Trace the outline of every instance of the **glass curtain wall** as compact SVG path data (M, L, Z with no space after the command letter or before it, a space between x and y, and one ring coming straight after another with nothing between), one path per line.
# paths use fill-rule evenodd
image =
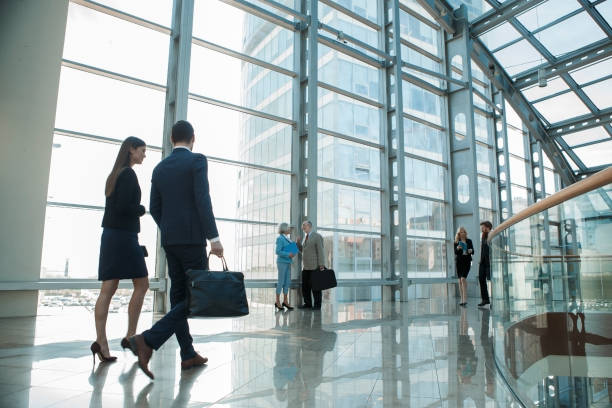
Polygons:
M230 269L243 271L248 279L276 279L274 244L279 222L289 222L298 228L300 220L290 220L292 200L292 143L297 121L294 104L300 67L295 65L295 30L278 23L274 15L293 23L299 22L287 9L298 11L293 0L272 3L252 1L240 8L221 0L196 0L194 6L187 118L196 128L195 151L208 155L213 205ZM143 204L148 208L151 170L161 159L172 0L150 3L82 0L70 3L60 83L46 217L41 278L96 279L105 183L122 139L133 134L149 144L144 165L135 167L142 189ZM339 279L386 279L383 214L391 210L383 207L386 130L386 93L393 84L386 84L381 54L384 50L382 0L318 1L320 41L318 45L317 228L325 238L326 262L336 270ZM448 161L447 103L442 29L415 1L403 0L399 3L402 76L407 238L408 278L447 278L447 259L452 213L447 192L451 190ZM477 139L478 188L481 219L497 219L497 199L493 109L481 96L491 99L491 89L483 73L473 65L474 111ZM523 124L510 121L512 195L515 211L526 205L529 192ZM339 288L335 294L339 301L380 298L380 288ZM152 249L157 245L157 230L150 216L142 217L141 243ZM151 277L155 270L155 250L146 261ZM547 161L546 180L556 177ZM558 183L546 183L546 193L553 192ZM432 76L411 66L439 73L442 77ZM454 77L464 68L455 65L450 75Z

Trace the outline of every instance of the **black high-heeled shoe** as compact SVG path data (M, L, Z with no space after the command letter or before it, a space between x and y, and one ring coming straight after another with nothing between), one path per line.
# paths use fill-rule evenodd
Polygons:
M288 310L292 310L295 308L293 307L288 304L284 302L282 304L283 308L284 307Z
M102 353L100 344L96 342L93 342L90 347L93 357L93 363L95 366L95 358L96 354L100 360L100 362L113 362L117 360L117 357L113 356L104 356Z
M285 309L284 308L283 306L279 306L278 303L276 303L274 304L277 311L281 311Z

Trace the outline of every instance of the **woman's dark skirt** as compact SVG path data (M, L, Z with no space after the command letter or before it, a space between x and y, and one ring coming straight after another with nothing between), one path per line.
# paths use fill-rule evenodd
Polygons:
M459 278L467 278L468 275L471 267L471 261L468 259L460 259L456 261L456 269L458 277Z
M133 279L149 276L145 262L143 248L139 245L137 233L115 229L104 228L102 234L100 252L98 279L102 281L116 279Z

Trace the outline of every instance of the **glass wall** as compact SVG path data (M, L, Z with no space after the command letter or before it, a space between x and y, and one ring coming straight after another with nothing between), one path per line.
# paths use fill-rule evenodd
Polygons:
M402 0L398 20L403 78L387 77L384 60L393 58L392 37L386 33L383 1L318 2L318 30L317 135L306 135L310 141L316 136L317 228L324 237L326 262L342 280L395 278L384 273L391 269L392 251L383 243L390 227L383 221L398 217L389 206L400 191L387 191L391 179L402 177L405 185L406 249L408 263L404 267L409 278L448 278L448 250L453 234L449 160L448 107L444 35L439 25L413 0ZM297 25L308 10L296 10L294 0L280 1L286 8L257 0L238 7L220 0L195 0L190 55L179 62L189 67L187 117L196 130L195 150L208 156L213 206L230 269L243 271L248 279L276 279L274 244L279 222L288 222L299 228L300 221L290 217L297 204L295 152L305 152L306 146L294 146L308 119L296 100L309 105L304 84L308 72L299 72L309 55ZM130 134L144 139L149 146L144 164L135 168L141 185L144 206L148 208L151 170L162 158L163 135L172 13L172 0L159 1L149 6L108 0L96 5L86 2L70 3L60 83L46 217L41 278L96 278L105 182L122 140ZM493 93L484 74L472 62L477 187L480 219L498 220L496 148L493 123L496 113L488 100ZM527 205L532 191L528 136L509 110L507 131L510 151L509 198L515 212ZM154 273L157 230L149 214L142 218L141 243L150 248L147 263L151 277ZM405 172L399 176L390 164L389 151L398 147L398 137L403 137ZM391 122L387 117L395 102L396 80L401 88L403 111ZM547 195L559 186L551 166L543 157ZM451 77L455 78L464 68L455 64ZM403 127L403 135L395 135L398 119ZM380 297L380 289L373 288L369 298ZM296 266L292 278L300 277Z

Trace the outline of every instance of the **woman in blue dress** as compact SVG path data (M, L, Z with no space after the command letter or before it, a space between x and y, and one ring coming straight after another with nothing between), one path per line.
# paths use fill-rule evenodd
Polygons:
M276 240L276 248L275 252L277 256L278 279L276 287L276 297L275 308L278 310L283 310L286 308L291 311L293 308L289 303L288 295L289 287L291 280L291 267L293 259L297 253L297 245L289 239L288 235L290 231L287 223L280 223L278 231L279 235ZM285 296L282 304L280 302L280 298L281 290Z

